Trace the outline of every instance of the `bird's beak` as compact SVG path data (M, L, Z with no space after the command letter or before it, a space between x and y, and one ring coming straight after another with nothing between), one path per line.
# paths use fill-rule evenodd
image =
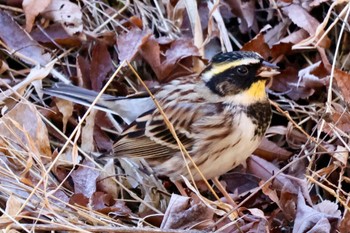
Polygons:
M278 72L279 67L277 65L270 63L266 61L263 61L262 63L262 67L258 70L257 75L257 76L265 78L271 78L275 75L280 74L279 70Z

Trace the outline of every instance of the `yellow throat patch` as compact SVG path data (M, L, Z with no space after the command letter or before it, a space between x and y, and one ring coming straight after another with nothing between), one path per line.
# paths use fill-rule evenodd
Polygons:
M252 99L256 99L257 100L266 98L265 85L266 87L266 80L260 80L258 81L253 83L249 89L244 92L247 97Z

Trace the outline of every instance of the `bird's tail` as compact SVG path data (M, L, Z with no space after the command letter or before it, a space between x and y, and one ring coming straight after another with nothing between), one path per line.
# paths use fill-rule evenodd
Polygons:
M117 97L105 94L103 94L98 100L94 108L101 110L105 112L117 115L123 119L128 125L135 120L139 116L145 112L155 108L154 104L152 100L149 96L145 97L136 98L126 97ZM51 88L43 89L43 91L45 94L53 96L67 100L86 106L90 106L98 95L99 93L79 87L66 84L60 83Z

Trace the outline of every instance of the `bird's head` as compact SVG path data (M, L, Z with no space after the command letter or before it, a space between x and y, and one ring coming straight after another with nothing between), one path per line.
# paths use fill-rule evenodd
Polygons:
M221 53L213 57L209 65L202 72L201 77L206 86L215 94L227 100L242 104L247 104L261 100L265 100L267 98L265 90L267 81L274 75L278 74L277 67L276 65L266 62L258 53L252 52L234 51L236 52Z

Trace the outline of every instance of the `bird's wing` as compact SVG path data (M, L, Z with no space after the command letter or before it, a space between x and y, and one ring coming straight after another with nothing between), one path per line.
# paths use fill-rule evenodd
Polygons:
M114 153L117 155L133 157L154 158L165 157L174 155L175 152L179 150L178 144L165 123L157 108L142 115L127 129L124 132L114 146ZM179 103L175 105L168 105L163 109L166 115L174 127L178 137L187 150L190 151L195 142L192 126L194 122L203 117L208 111L208 106L201 103L196 103L195 105L192 103Z

